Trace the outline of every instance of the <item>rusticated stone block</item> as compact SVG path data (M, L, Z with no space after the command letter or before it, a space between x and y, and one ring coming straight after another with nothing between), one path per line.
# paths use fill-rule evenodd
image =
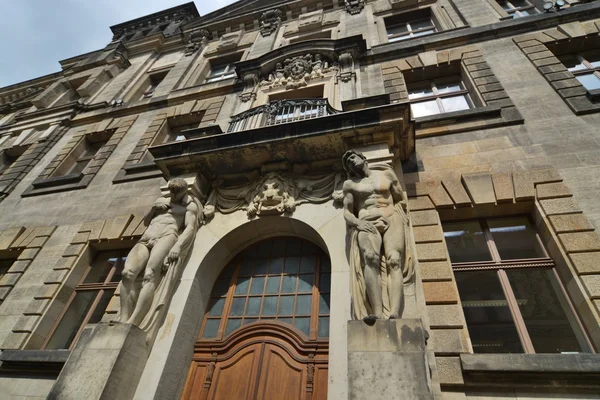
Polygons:
M573 213L577 213L581 212L581 209L576 201L571 197L567 197L563 198L543 200L539 201L547 216L553 215L568 214Z
M460 305L448 304L442 304L438 305L430 305L426 306L429 319L430 328L463 328L464 323L461 317L462 312Z
M547 199L564 197L568 197L572 195L571 191L566 184L560 182L556 182L558 183L540 184L536 186L537 193L537 197L539 200L543 199Z
M476 204L494 204L496 200L491 176L489 173L475 173L471 174L466 174L462 176L462 178L468 191Z
M513 174L513 181L515 192L515 197L516 201L533 199L536 196L535 185L539 183L545 183L558 182L562 180L557 170L551 170L543 169L541 170L535 170L519 172Z
M464 384L464 380L462 374L462 370L460 361L460 357L442 357L436 356L436 362L438 375L440 384L453 385Z
M460 181L448 180L444 180L443 185L452 198L455 204L459 206L467 205L471 205L471 199L467 193L464 187Z
M442 261L448 259L448 255L446 247L443 243L425 243L416 245L417 249L418 261Z
M600 273L600 252L588 252L584 253L575 253L569 254L575 268L579 274L589 274Z
M492 174L492 181L497 202L512 202L514 198L514 192L512 178L511 174L506 173L504 174Z
M457 291L454 282L450 281L448 282L424 282L423 287L426 304L454 304L458 303L459 299Z
M422 281L439 281L452 280L453 274L452 269L448 261L443 261L439 262L420 262L419 265Z
M577 232L593 230L594 228L590 221L582 214L566 214L562 215L553 215L549 217L552 225L557 233Z
M580 232L576 233L571 233L559 234L560 239L567 252L584 252L591 251L600 250L600 238L596 232Z
M432 329L430 332L430 342L427 343L436 354L456 354L468 352L468 348L467 341L465 337L465 333L463 329Z
M588 292L589 296L593 299L600 299L600 275L585 275L580 277L582 281L584 286Z
M411 212L410 215L411 220L414 227L421 226L432 225L436 225L440 224L439 216L436 210L429 210L427 211L421 211Z
M414 227L413 231L415 240L415 243L440 242L443 240L443 233L439 225L430 225L432 226Z
M408 207L410 211L428 210L435 209L435 207L428 196L418 196L420 197L410 198L408 200Z

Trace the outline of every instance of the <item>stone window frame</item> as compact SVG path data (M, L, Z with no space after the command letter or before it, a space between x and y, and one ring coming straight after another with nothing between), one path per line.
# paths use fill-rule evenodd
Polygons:
M414 7L398 10L392 8L379 11L375 9L373 14L377 31L378 42L374 45L382 45L401 42L408 42L413 39L426 36L428 37L457 27L445 10L434 3L422 5L418 7ZM386 20L390 18L411 20L422 19L428 14L436 29L436 31L428 35L413 37L404 41L398 41L390 42L388 39Z
M224 99L213 98L205 100L192 100L177 106L173 106L158 112L153 119L122 167L113 180L113 183L119 183L151 178L162 177L162 173L153 162L143 162L143 157L156 139L166 127L169 120L190 115L198 115L202 114L202 118L199 124L199 129L205 129L215 125L219 113L224 103Z
M141 236L146 228L143 215L129 214L103 220L98 220L85 222L78 227L66 248L49 273L43 279L44 287L35 298L30 308L36 310L36 324L30 329L28 338L24 346L25 349L40 349L49 335L56 321L57 317L64 308L97 250L116 250L132 248L135 243ZM118 298L119 294L117 289L106 309L101 322L108 322L114 319L119 310L120 304Z
M527 215L531 216L565 288L590 339L597 349L600 344L600 237L575 200L571 191L556 170L535 170L513 173L481 173L463 174L460 180L451 179L407 184L408 203L413 228L428 317L431 330L431 347L435 354L441 385L465 385L465 379L461 365L463 355L473 357L480 356L472 353L464 318L442 228L442 221L448 221L517 215ZM525 358L538 355L520 354ZM571 355L560 355L566 359Z
M15 288L22 277L32 263L38 262L37 257L44 246L55 231L55 226L47 227L19 227L7 229L0 232L0 252L7 254L14 254L15 261L0 281L0 302L10 301L10 293L14 290L21 290L20 296L28 294L29 287ZM29 303L25 306L22 314L10 329L10 333L0 345L1 349L19 349L31 333L40 316L34 296Z
M220 86L233 84L237 78L237 75L233 77L213 82L206 82L214 65L215 66L220 66L226 64L233 64L245 60L248 54L248 50L236 48L231 51L226 53L220 54L203 55L199 57L201 61L194 66L191 72L186 79L186 83L182 87L186 89L205 86L210 87L216 85Z
M500 20L513 19L513 15L509 13L499 4L499 0L487 0L488 4L496 11L498 15ZM542 0L528 0L538 12L525 16L521 16L518 18L524 18L538 15L537 16L545 14L543 7L544 1ZM579 0L565 0L566 6L561 9L569 8L571 4L576 4L580 2Z
M460 75L462 81L468 90L475 108L466 110L415 118L416 137L426 137L524 123L523 118L484 58L478 46L469 46L450 50L424 52L408 58L381 63L385 92L389 94L391 102L409 102L406 79L416 82L454 75Z
M31 186L22 193L22 197L66 191L83 189L87 187L137 119L137 115L133 116L113 119L107 119L76 132L67 143L42 172L33 182ZM110 137L108 141L101 147L81 173L63 176L53 176L57 170L65 161L75 148L85 139L85 135L91 135L105 131Z
M411 104L411 113L412 111L412 105L416 103L427 102L434 100L440 112L432 114L430 115L438 115L446 113L444 109L443 99L453 97L463 97L468 106L468 110L476 107L476 103L471 98L469 91L460 76L447 76L449 77L438 78L417 82L415 82L416 88L425 86L433 90L431 95L411 98L411 92L410 85L407 85L408 96ZM451 92L440 92L437 85L447 83L456 83L459 85L459 89Z
M585 50L600 49L600 20L581 22L577 21L560 25L556 28L532 34L523 35L512 39L516 44L568 106L577 115L583 115L600 111L600 90L594 90L588 91L562 63L554 52L562 54L577 53Z
M25 138L24 143L28 145L24 152L17 157L0 175L0 201L8 196L21 181L41 160L63 135L68 129L59 123L52 124L37 136L31 143L28 143L31 138Z

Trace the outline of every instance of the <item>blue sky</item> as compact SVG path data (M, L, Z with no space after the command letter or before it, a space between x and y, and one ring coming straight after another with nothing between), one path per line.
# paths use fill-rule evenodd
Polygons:
M110 26L175 6L187 3L187 0L10 0L2 0L0 4L0 14L4 18L0 28L0 88L51 73L59 71L61 67L57 61L102 48L109 43L112 37ZM233 2L235 0L196 0L195 4L201 16Z

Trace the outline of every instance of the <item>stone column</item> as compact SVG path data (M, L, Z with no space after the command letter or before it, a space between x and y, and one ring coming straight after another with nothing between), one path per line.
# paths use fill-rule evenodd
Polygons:
M381 400L396 399L429 400L434 399L431 386L431 378L426 351L426 332L420 319L398 319L394 320L377 320L373 326L369 326L365 322L358 320L348 321L348 387L350 400Z
M137 327L130 324L119 323L115 324L100 323L93 325L88 325L84 330L78 342L67 361L47 399L52 400L130 400L133 396L146 363L149 350L146 345L146 333Z

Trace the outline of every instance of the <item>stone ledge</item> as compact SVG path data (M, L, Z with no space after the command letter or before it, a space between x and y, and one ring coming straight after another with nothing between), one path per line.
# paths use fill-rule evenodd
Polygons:
M5 363L59 363L64 364L67 360L71 352L68 350L4 350L0 352L0 362Z
M460 357L463 371L468 372L513 372L517 373L522 372L545 373L591 373L600 374L600 354L461 354Z

